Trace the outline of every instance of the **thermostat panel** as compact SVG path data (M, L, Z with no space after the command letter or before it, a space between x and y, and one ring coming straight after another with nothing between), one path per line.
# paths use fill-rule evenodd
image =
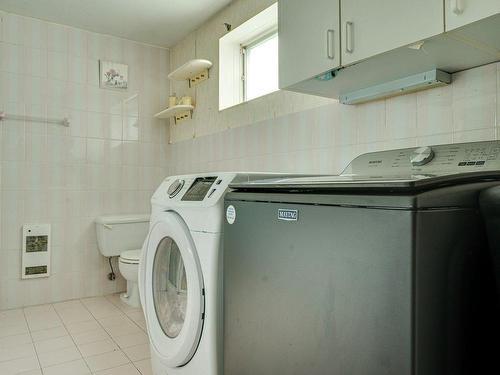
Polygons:
M51 248L50 235L51 229L50 224L28 224L23 226L22 266L21 275L23 279L43 277L48 277L50 274L50 258Z

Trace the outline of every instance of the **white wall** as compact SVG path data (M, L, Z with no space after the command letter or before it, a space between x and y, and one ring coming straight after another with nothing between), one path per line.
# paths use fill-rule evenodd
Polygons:
M169 86L166 77L170 59L167 50L108 36L0 12L0 109L9 113L61 118L68 115L72 118L70 128L44 123L9 121L0 122L0 159L1 165L0 194L0 309L110 293L124 288L123 278L113 282L107 280L108 265L98 251L93 223L96 216L104 214L142 212L148 212L150 195L167 173L166 146L168 137L166 123L152 119L168 95ZM52 227L52 276L44 279L20 280L21 229L22 223L50 223ZM105 59L129 64L129 89L124 92L100 89L98 85L98 59Z

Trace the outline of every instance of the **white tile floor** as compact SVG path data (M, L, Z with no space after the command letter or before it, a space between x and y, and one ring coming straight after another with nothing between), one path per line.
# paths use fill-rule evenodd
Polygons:
M132 308L121 302L118 294L84 299L11 310L0 311L0 375L83 375L87 374L106 375L151 375L150 355L144 317L141 309Z

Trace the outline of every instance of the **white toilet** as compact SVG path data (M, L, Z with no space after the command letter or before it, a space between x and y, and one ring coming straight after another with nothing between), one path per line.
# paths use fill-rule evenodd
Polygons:
M150 216L146 214L131 214L125 215L101 216L96 219L96 223L97 241L99 249L103 256L108 257L119 256L119 269L121 274L127 282L127 291L121 295L121 300L133 307L140 307L140 301L138 287L138 273L141 250L144 241L148 233Z

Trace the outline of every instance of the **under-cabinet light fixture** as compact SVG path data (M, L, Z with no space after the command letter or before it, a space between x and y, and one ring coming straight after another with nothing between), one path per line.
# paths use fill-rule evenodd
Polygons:
M345 94L339 95L339 101L344 104L357 104L414 92L434 87L441 86L451 83L451 74L437 69L413 75L392 81L365 88Z

